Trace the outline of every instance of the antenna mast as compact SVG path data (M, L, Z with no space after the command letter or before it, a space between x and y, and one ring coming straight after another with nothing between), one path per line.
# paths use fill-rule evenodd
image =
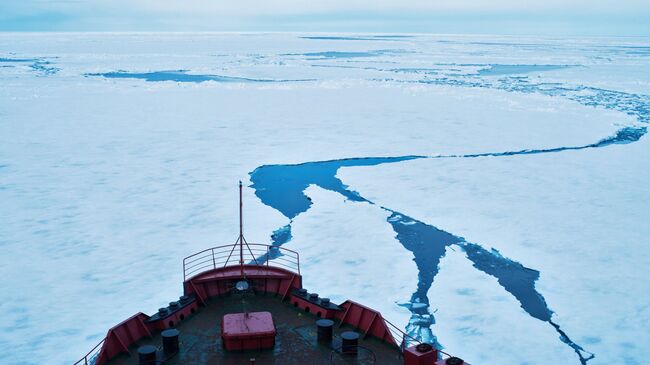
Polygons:
M241 181L239 181L239 209L240 231L239 237L237 240L231 251L231 256L234 251L237 245L239 245L239 261L241 276L245 279L244 268L244 246L245 244L251 257L255 265L259 265L259 263L253 252L244 237L243 232L243 186Z
M243 251L243 246L245 241L243 235L243 210L242 183L240 179L239 184L239 211L240 233L238 240L240 244L240 262L239 260L241 271L241 275L244 276L244 271L243 264L244 266Z

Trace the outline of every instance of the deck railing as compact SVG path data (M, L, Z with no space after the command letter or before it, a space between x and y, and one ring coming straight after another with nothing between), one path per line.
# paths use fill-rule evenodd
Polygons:
M99 343L82 358L73 364L74 365L95 365L98 356L100 352L105 339L102 339Z
M384 317L384 321L388 329L395 342L400 348L403 352L404 349L414 345L417 345L421 343L421 341L409 335L403 331L398 327L386 319Z
M384 320L391 334L396 342L399 346L402 351L407 348L416 345L422 344L422 342L414 337L409 335L387 320L385 318ZM452 355L440 349L436 349L440 354L444 355L443 358L447 358L452 357Z
M280 267L300 274L299 254L294 251L277 246L252 243L245 244L241 249L239 243L226 245L209 248L184 258L183 265L184 281L206 271L229 266L235 266L240 264L240 252L243 257L243 263L247 265L270 266Z

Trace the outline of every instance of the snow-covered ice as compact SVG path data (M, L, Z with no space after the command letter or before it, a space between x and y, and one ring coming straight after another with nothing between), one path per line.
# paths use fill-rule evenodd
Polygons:
M324 177L342 181L338 188L318 186L320 176L305 176L309 209L293 217L256 197L254 187L245 188L245 230L249 242L270 243L271 233L290 224L292 237L285 245L301 253L305 287L338 301L348 298L377 307L390 321L406 329L411 314L405 305L418 287L418 268L388 220L394 211L500 254L540 273L535 288L553 313L552 319L574 342L596 356L588 364L643 363L649 357L650 289L644 279L650 259L647 248L649 200L647 124L650 120L650 39L598 39L414 35L410 37L334 36L298 34L1 34L0 42L0 314L0 364L72 363L97 343L111 326L138 311L149 313L181 294L181 258L212 245L233 242L237 235L237 180L250 184L249 174L265 165L287 165L348 158L416 156L420 158L371 166L347 165ZM460 244L446 246L427 296L436 322L430 326L439 343L472 363L580 364L579 358L548 323L532 317L498 280L473 266ZM330 284L312 278L317 273L327 275Z
M615 363L627 358L629 363L642 363L648 351L641 345L648 340L648 300L642 293L649 292L644 270L650 262L646 243L650 231L647 209L650 203L647 186L641 182L648 178L650 164L646 159L649 142L644 138L637 143L593 150L571 151L565 153L476 159L437 159L410 161L397 165L341 170L338 176L375 203L406 211L423 221L436 222L436 226L464 237L468 241L496 248L504 255L541 272L536 286L554 312L554 319L575 341L597 355L593 363ZM458 270L445 259L441 262L439 287L435 283L430 293L437 308L440 329L433 330L443 338L449 338L466 348L465 336L454 323L445 323L441 317L476 316L464 324L477 331L489 324L482 317L495 306L501 306L502 298L484 299L460 307L437 298L455 297L458 286L443 283L447 267L459 278ZM486 335L482 342L499 349L502 339ZM510 313L495 322L504 323L503 332L509 332ZM529 317L527 326L536 326L538 321ZM484 349L476 347L476 357L481 358ZM473 285L469 279L463 285ZM464 303L474 298L470 294ZM545 332L554 332L549 326ZM522 352L533 356L534 352Z

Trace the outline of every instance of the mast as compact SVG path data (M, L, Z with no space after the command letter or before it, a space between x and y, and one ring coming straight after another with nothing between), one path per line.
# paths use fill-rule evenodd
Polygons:
M239 258L240 272L242 277L245 278L244 269L244 245L245 245L252 260L251 263L252 265L253 261L255 265L259 265L258 261L246 240L243 234L243 186L241 181L239 181L239 223L240 232L239 237L236 242L231 251L231 256L235 249L238 244L239 246Z
M243 264L244 266L243 251L244 240L243 233L243 212L242 183L240 179L239 184L239 218L240 234L238 240L240 244L240 267L242 278L244 275L244 269Z

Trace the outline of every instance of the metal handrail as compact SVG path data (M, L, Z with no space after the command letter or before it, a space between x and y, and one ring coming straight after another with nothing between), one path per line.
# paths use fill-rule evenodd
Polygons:
M384 317L384 320L391 335L402 351L406 348L415 345L421 344L422 342L414 337L409 335L403 331L398 327L386 319Z
M92 349L82 358L73 364L74 365L95 365L98 356L102 346L105 340L105 338L104 338Z
M396 325L385 319L384 320L389 331L397 343L399 340L399 346L402 351L406 348L423 343L421 341L399 329ZM448 358L454 356L440 349L435 349L440 353L444 355Z
M183 269L184 281L201 273L223 267L240 265L240 256L235 254L236 248L241 244L238 242L233 244L218 246L202 250L183 259ZM295 251L287 249L282 247L255 243L245 243L246 247L243 251L243 260L246 265L268 266L282 267L300 274L299 254Z

